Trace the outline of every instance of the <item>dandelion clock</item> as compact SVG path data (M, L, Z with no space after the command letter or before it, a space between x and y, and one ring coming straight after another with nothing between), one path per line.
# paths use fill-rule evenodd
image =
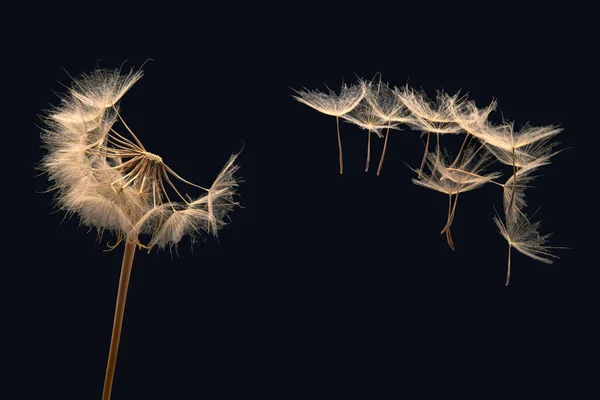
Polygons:
M130 275L136 249L173 248L187 235L193 243L200 236L206 234L216 235L227 222L227 215L236 204L234 200L238 181L234 174L237 170L236 155L231 156L210 186L201 186L187 180L174 170L157 154L146 149L139 138L123 119L119 111L119 101L143 75L141 71L124 74L119 70L97 70L73 80L71 86L62 94L60 104L46 113L42 139L47 152L41 164L51 183L50 190L54 190L56 207L71 216L77 216L81 225L96 229L100 236L108 230L118 238L109 248L115 248L123 244L124 252L102 400L110 400ZM188 190L198 195L192 198L187 194Z

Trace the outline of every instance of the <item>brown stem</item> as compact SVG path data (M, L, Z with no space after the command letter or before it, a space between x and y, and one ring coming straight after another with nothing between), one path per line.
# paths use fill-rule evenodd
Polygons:
M510 212L512 207L514 203L516 189L517 179L517 175L516 158L514 145L512 149L513 161L513 189L511 195L511 199L508 206L507 211L508 212Z
M449 246L452 251L455 251L455 249L450 229L446 230L446 238Z
M455 251L455 249L453 241L451 234L450 229L446 229L448 230L445 230L446 237L448 244L452 251ZM452 206L452 194L449 195L448 212L448 216L450 217Z
M339 162L340 174L343 174L343 157L341 139L340 135L339 118L340 117L336 116L337 133L339 152Z
M505 286L506 286L509 284L511 271L511 249L512 247L510 243L509 242L508 255L508 261L507 274Z
M388 125L385 137L383 149L377 172L377 174L375 175L379 176L381 171L385 156L387 146L389 131L390 128L388 123Z
M444 233L445 231L449 230L452 224L455 214L459 192L458 190L455 194L454 204L451 210L449 209L448 219L446 224L440 233ZM450 198L451 200L451 195Z
M368 131L368 138L367 153L366 166L365 171L366 173L369 169L370 161L371 138L371 131Z
M127 294L137 240L132 242L126 240L118 290L111 341L104 385L102 400L110 400L117 358L125 307Z
M428 131L427 136L427 137L425 145L425 149L423 157L419 171L420 170L422 173L425 163L428 153L428 150L430 137L430 133Z

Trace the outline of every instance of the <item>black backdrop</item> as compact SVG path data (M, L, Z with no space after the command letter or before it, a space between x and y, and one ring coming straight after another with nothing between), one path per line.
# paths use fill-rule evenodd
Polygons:
M494 393L511 379L557 386L567 369L588 359L595 295L593 263L586 255L583 234L594 221L592 192L582 185L586 173L581 163L587 147L581 137L593 134L582 124L578 100L587 83L586 62L565 44L533 34L515 40L515 51L469 52L466 43L460 56L448 49L422 50L405 46L398 54L384 49L361 52L300 40L280 46L274 36L242 38L237 47L206 44L194 52L54 56L39 62L34 82L35 101L29 117L34 163L41 159L38 113L59 101L55 95L72 76L98 67L133 69L152 58L144 67L145 75L122 100L122 115L147 147L189 180L208 185L231 153L240 150L240 204L217 240L209 238L192 249L185 240L173 256L168 252L136 253L112 399L275 397L279 398L343 397L344 391L364 398L397 397L415 388L423 391L481 386L482 394ZM292 89L338 87L341 82L371 77L378 71L391 85L409 84L432 95L440 88L452 94L460 89L481 106L496 98L505 118L535 125L557 124L565 129L557 138L565 150L554 158L528 193L532 212L541 205L542 232L556 232L550 244L572 248L555 252L562 258L549 266L513 252L513 281L505 288L506 244L493 222L494 208L502 209L498 189L490 185L461 197L453 230L456 252L450 251L439 231L445 221L446 197L411 184L412 170L419 164L424 144L416 131L392 132L382 176L374 176L383 141L374 141L371 171L364 173L366 134L350 124L341 124L346 173L338 175L335 120L294 101ZM100 398L110 337L122 248L106 253L106 239L97 244L95 233L53 211L45 177L33 177L36 236L42 238L28 253L30 318L34 359L29 368L39 371L42 390L65 399ZM587 374L576 372L583 383Z

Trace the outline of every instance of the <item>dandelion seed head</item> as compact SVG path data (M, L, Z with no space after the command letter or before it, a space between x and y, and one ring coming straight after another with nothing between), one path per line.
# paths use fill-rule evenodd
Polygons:
M149 160L158 164L162 164L163 162L162 158L159 156L155 154L148 152L145 151L141 153Z
M57 206L69 215L79 215L80 224L96 228L100 236L105 231L111 231L121 238L140 241L139 235L150 235L148 248L175 246L187 234L193 238L204 233L216 234L225 224L225 216L237 204L233 200L239 180L233 175L239 167L235 163L237 155L232 156L210 188L205 188L184 179L169 167L158 154L149 153L120 115L118 102L142 76L142 71L121 75L119 70L97 70L74 81L67 93L62 96L61 104L48 112L42 138L48 151L42 162L42 167L52 184ZM184 197L176 183L200 190L201 194L195 199Z

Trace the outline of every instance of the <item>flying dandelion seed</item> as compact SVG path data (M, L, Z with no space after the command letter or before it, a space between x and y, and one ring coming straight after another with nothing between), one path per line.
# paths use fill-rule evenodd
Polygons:
M459 194L477 189L487 183L492 182L502 174L498 172L489 173L484 175L482 173L489 163L491 158L491 154L477 150L472 146L463 151L459 162L458 156L452 163L457 168L449 168L452 158L446 153L440 154L440 149L428 154L427 166L430 172L424 172L417 170L418 174L418 178L413 180L414 184L448 195L449 199L448 215L446 223L440 233L446 235L448 244L453 251L455 249L450 230L456 211Z
M550 235L542 236L536 233L540 223L531 223L523 210L527 205L524 193L541 167L550 163L550 159L562 150L554 150L558 143L551 140L563 130L555 126L534 127L526 124L520 131L515 131L513 122L502 121L498 126L490 122L489 116L498 106L494 99L487 107L479 108L465 96L451 95L438 91L434 99L430 99L423 91L416 91L407 85L401 88L393 87L383 82L379 73L379 79L368 81L360 79L352 97L348 93L324 95L313 92L301 92L303 97L297 99L322 112L341 117L368 132L366 172L370 167L371 132L382 138L385 129L385 139L377 173L380 174L386 152L390 128L400 130L403 124L426 135L424 151L419 169L410 168L418 175L413 181L417 185L448 195L448 218L442 230L451 249L455 249L450 229L454 220L460 193L471 191L489 183L501 188L505 223L498 217L493 218L509 245L507 285L510 277L510 249L514 248L536 260L548 262L552 256L547 250L562 248L546 246L546 241ZM465 135L456 157L450 157L449 152L439 144L441 135ZM496 161L513 168L512 173L505 183L496 182L502 172L484 172ZM436 134L435 150L430 152L430 134Z
M239 180L233 175L238 169L236 162L237 155L232 155L210 187L202 187L185 179L171 169L159 155L148 151L123 119L119 111L119 101L143 75L140 71L122 75L120 70L97 70L76 80L62 97L61 104L48 112L42 138L48 152L42 161L42 167L52 184L57 206L69 215L78 215L80 224L95 228L100 236L106 231L114 233L118 239L111 249L125 241L125 247L103 394L103 400L108 400L111 394L127 292L136 247L145 248L149 251L153 248L176 247L184 236L189 236L193 244L197 237L204 234L215 235L225 225L227 214L238 204L234 200ZM181 184L203 193L194 199L183 193ZM119 133L114 126L119 122L127 131ZM141 242L144 237L150 238L146 243Z
M511 249L514 248L523 254L538 261L549 264L553 263L552 258L559 258L548 251L553 248L545 245L552 234L541 235L538 233L540 222L532 223L529 220L524 214L519 214L512 217L506 217L506 224L497 216L494 217L494 221L500 230L500 234L504 237L508 244L508 254L507 275L505 285L509 285L511 272Z
M519 132L514 132L514 123L505 123L499 126L493 126L489 123L485 123L480 130L474 130L472 134L482 141L491 150L498 160L504 164L512 166L513 170L513 188L509 208L512 208L518 180L517 172L522 168L529 169L533 169L548 163L549 158L553 156L552 149L554 144L546 142L551 138L561 132L561 129L552 126L536 127L526 126Z
M387 147L390 129L395 129L399 130L398 123L410 124L415 122L404 104L399 98L396 93L396 89L390 88L388 84L382 83L381 78L377 84L370 83L366 83L367 90L365 98L373 113L379 118L386 123L384 144L376 176L380 175L384 160Z
M367 131L367 154L365 171L369 171L370 161L371 137L371 133L375 133L380 138L384 137L381 133L382 130L397 127L397 123L391 124L391 120L387 120L381 117L369 103L368 101L363 101L350 111L342 116L346 121L355 124L360 128ZM365 93L369 93L370 91L369 84L361 82Z
M303 91L295 91L299 96L292 96L300 102L307 105L316 110L327 115L335 116L336 120L337 133L339 153L339 160L340 174L343 174L343 154L340 133L339 118L353 110L361 101L365 95L365 87L361 84L348 86L343 83L339 95L330 89L328 93L307 90Z
M395 93L398 98L410 112L414 118L408 124L414 129L422 132L427 135L424 153L420 168L421 171L424 166L428 151L431 133L435 133L439 144L439 135L460 133L464 130L456 121L453 114L453 110L460 108L464 98L459 98L457 93L454 97L440 91L436 94L435 103L430 102L427 96L422 92L418 92L407 86L400 89L396 88Z

